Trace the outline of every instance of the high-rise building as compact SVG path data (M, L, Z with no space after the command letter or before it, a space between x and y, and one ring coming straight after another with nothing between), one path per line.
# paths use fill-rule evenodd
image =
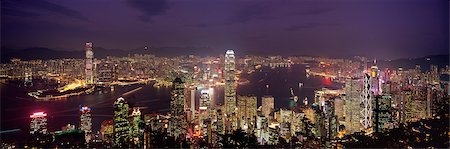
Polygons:
M102 63L98 65L97 66L97 81L95 81L99 84L109 84L117 80L117 74L115 73L116 67L114 64L108 63L104 62L106 63Z
M235 77L236 73L235 68L235 58L234 51L232 50L227 50L225 56L225 73L224 71L225 79L225 99L224 97L225 105L225 112L227 116L228 117L235 113L236 105L236 82Z
M269 132L268 134L269 129L268 127L269 123L267 117L266 117L261 113L257 115L256 120L256 132L255 134L259 143L261 144L265 144L269 139Z
M24 79L24 86L33 86L33 82L32 80L33 78L32 75L33 77L32 73L33 75L31 68L25 68Z
M305 113L303 112L298 112L292 111L291 129L291 134L304 133L305 131L305 126L303 122L302 123L302 119L305 117Z
M128 117L129 117L129 106L127 102L124 98L120 97L115 101L114 106L114 121L113 119L114 125L114 146L119 148L123 148L128 147L129 144L130 128Z
M334 111L336 116L337 116L338 121L343 123L345 120L343 100L342 98L334 98L334 106L335 111Z
M407 112L410 108L407 107L407 104L410 103L411 103L412 97L413 96L412 93L411 89L407 88L406 89L402 89L399 96L399 101L395 102L399 105L397 105L398 108L397 113L398 111L397 115L396 120L397 118L397 123L402 123L407 122L407 119L410 119L405 116L410 115L412 114L406 114L410 112Z
M195 88L191 90L190 101L190 105L191 119L194 119L195 117L196 110L195 107L196 109L195 103L195 99L196 91L197 91Z
M430 83L434 83L435 84L439 83L440 79L440 75L438 70L438 66L436 65L430 65Z
M426 117L427 115L427 110L426 112L427 106L426 99L418 99L416 96L415 98L412 92L414 92L410 89L407 89L402 91L401 96L403 104L402 107L403 108L402 112L403 112L402 116L404 117L402 122L414 122Z
M205 89L201 90L201 91L199 107L199 125L201 128L203 135L206 136L207 134L208 123L205 122L210 121L211 121L211 117L210 113L211 107L210 109L211 103L211 97L209 93L210 90L208 89Z
M106 120L101 123L101 126L100 131L101 137L102 139L105 144L111 144L113 139L113 134L114 136L113 132L114 128L113 120Z
M173 89L171 92L170 110L171 114L171 120L169 124L170 126L170 131L171 135L177 138L180 137L184 138L186 133L186 125L187 125L184 111L185 95L185 91L184 82L180 79L182 78L175 78L173 82Z
M87 42L85 45L86 52L85 69L85 83L88 84L93 84L94 82L94 74L93 63L94 55L92 47L93 47L92 43L91 42Z
M161 132L165 134L167 134L168 127L170 119L170 115L152 114L145 114L144 117L145 128L144 129L144 134L143 147L144 149L151 148L153 147L151 142L152 142L154 136L153 135L154 133L152 132Z
M372 125L372 111L373 113L372 106L372 101L371 82L371 76L367 75L369 74L364 74L363 85L362 91L361 104L362 108L360 112L362 119L361 117L361 121L360 121L364 128L367 129L371 127Z
M274 110L274 97L272 96L266 96L262 97L262 114L266 117L264 118L269 118L270 116L270 112L271 114Z
M202 91L201 89L200 101L199 106L202 107L204 108L202 109L210 109L211 105L211 99L210 90L208 89L203 89Z
M375 96L374 101L373 118L374 116L373 121L374 131L377 132L382 132L384 128L385 129L389 128L389 124L391 121L391 96L389 95L377 95L379 96Z
M223 115L223 111L219 108L216 113L217 113L216 132L219 134L223 135L224 133L224 128Z
M92 124L91 109L89 107L85 106L81 107L80 110L81 114L80 119L80 130L84 131L85 135L85 137L86 143L87 143L91 142L92 138Z
M371 73L370 77L371 77L369 81L370 83L370 91L371 91L373 95L380 95L381 93L382 92L380 83L381 83L380 77L380 73L375 61L373 66L371 66L371 70L370 73Z
M345 85L344 92L345 90L344 103L344 107L345 121L344 125L347 130L350 134L361 130L362 126L360 122L361 116L360 117L361 106L360 108L361 97L362 83L360 79L355 78L351 78L346 80Z
M30 134L34 135L43 134L47 134L47 117L46 119L47 114L43 112L37 112L30 115L31 120L30 127Z
M255 96L238 96L238 119L240 123L240 127L244 130L248 130L252 131L255 126L255 120L257 109L257 97Z
M131 134L133 142L134 147L140 148L142 144L140 143L143 141L142 134L142 129L141 127L143 123L141 113L139 109L140 108L134 107L132 113L130 117L132 125L131 126Z
M337 118L335 112L335 99L330 99L325 101L325 105L323 106L324 114L324 123L323 123L325 127L324 127L326 131L326 137L329 139L334 139L334 138L337 134L337 130L338 130L337 126L338 126Z

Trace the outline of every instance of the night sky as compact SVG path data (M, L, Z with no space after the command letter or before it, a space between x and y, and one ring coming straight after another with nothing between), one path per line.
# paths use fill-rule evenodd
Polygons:
M110 49L118 49L129 50L148 45L156 47L208 47L216 49L237 49L236 51L251 51L298 55L360 55L388 59L394 58L417 57L428 55L449 53L449 0L342 0L338 1L320 0L94 0L1 0L1 47L17 48L40 47L51 48L57 50L82 50L84 42L91 41L94 45Z

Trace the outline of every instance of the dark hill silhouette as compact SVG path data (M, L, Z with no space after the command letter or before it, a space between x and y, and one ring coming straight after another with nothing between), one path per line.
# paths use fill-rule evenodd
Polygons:
M175 56L190 55L197 55L201 56L216 55L214 56L221 54L223 50L216 50L206 47L163 47L153 48L151 47L145 50L144 48L136 48L131 50L109 49L104 48L100 47L93 47L94 51L94 58L105 58L108 56L116 56L121 57L126 56L130 54L152 54L158 56L171 57ZM24 60L30 60L39 59L46 60L50 59L71 58L84 58L85 54L83 50L75 51L65 51L57 50L41 47L35 47L23 49L13 49L5 47L2 47L1 52L1 62L5 63L9 62L11 58L18 58Z
M145 50L144 47L135 48L130 50L112 49L108 49L100 47L93 47L94 51L94 58L105 58L108 56L115 56L122 57L131 54L152 54L158 56L170 57L187 55L210 56L217 56L223 54L224 49L214 49L207 47L149 47ZM84 58L85 54L83 50L75 51L65 51L57 50L41 47L35 47L23 49L13 49L5 47L1 47L1 62L5 63L9 62L11 58L19 58L23 60L29 60L40 59L44 60L66 58ZM428 70L431 63L432 64L437 65L442 68L449 64L449 55L433 55L418 58L404 59L398 59L389 61L383 60L378 61L378 65L382 68L398 69L396 68L401 67L407 69L414 68L416 64L421 65L422 70ZM273 52L261 52L249 50L242 50L241 54L237 53L237 57L243 56L248 54L251 55L265 56L270 55L278 55ZM352 58L350 57L344 57L338 56L334 58Z

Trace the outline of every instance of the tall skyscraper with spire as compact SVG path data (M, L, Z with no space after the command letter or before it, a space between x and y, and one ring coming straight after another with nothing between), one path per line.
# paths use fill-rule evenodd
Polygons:
M92 47L93 46L91 42L87 42L85 45L86 52L85 69L85 83L88 84L93 84L94 82L94 76L93 61L94 55Z
M230 116L237 111L235 111L236 107L236 87L235 72L236 74L235 67L235 58L234 51L232 50L227 50L225 56L225 82L225 113L229 116Z

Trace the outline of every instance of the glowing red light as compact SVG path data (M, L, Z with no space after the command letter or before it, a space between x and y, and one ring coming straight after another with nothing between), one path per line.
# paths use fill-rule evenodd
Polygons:
M36 112L34 113L32 114L34 115L30 115L30 118L43 117L47 116L47 114L43 112Z
M330 86L332 83L332 82L331 78L325 77L324 77L322 81L322 84L326 86Z

